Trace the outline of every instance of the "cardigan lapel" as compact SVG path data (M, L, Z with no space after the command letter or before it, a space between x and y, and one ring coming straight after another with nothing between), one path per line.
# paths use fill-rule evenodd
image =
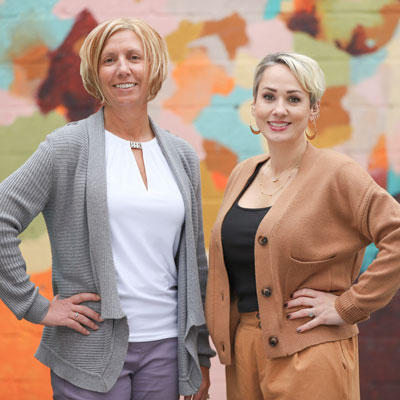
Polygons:
M86 195L90 253L94 275L97 279L97 283L101 298L101 315L103 319L112 318L121 318L125 316L119 301L115 271L113 259L107 202L107 194L105 152L104 118L103 107L98 112L92 115L86 120L89 140L89 149L87 173L87 191Z
M272 235L275 228L290 206L300 189L303 185L305 180L308 175L307 171L315 167L315 156L318 150L309 143L308 144L302 160L297 174L290 184L283 189L281 194L261 222L259 228L262 228L263 234L268 237Z
M192 183L188 176L189 171L185 171L185 166L171 139L169 134L161 129L149 118L152 129L155 134L164 156L174 176L183 198L185 209L184 240L180 245L180 251L183 251L186 262L183 268L179 268L179 280L178 287L181 283L186 287L186 291L192 295L186 296L187 308L187 313L186 335L193 325L200 326L205 324L205 320L203 314L198 312L198 305L201 298L199 276L197 268L193 268L194 260L197 260L197 255L195 247L190 241L190 237L197 237L193 223L192 198L196 197Z
M260 224L264 233L268 236L272 234L275 227L287 210L299 189L302 185L309 169L315 167L315 156L318 150L309 143L308 145L296 176L290 184L284 189L275 203L263 219ZM239 194L259 163L264 161L269 157L265 155L260 155L252 158L245 167L238 175L232 184L230 189L226 194L224 199L216 222L217 234L217 244L222 250L221 235L221 231L222 223L227 213L232 206Z
M191 197L190 193L191 183L186 174L179 157L177 155L175 149L173 145L170 141L167 134L154 123L150 117L149 119L150 125L154 133L159 144L163 154L174 176L179 189L182 195L186 212L185 213L185 222L187 222L190 217L191 213L191 203L190 201Z

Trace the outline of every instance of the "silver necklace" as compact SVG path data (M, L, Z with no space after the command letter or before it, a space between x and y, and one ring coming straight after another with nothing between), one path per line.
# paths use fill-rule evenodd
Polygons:
M137 149L141 150L142 148L142 144L141 142L131 141L130 142L130 148L133 149Z

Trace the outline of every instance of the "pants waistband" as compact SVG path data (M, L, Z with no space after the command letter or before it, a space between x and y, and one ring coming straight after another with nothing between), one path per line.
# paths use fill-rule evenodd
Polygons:
M242 325L248 325L256 327L260 327L261 322L260 315L258 311L256 311L254 312L240 313L240 322L238 322Z

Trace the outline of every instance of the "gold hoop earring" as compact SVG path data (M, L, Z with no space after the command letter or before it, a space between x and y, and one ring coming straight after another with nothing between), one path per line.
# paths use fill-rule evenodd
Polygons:
M260 134L261 132L261 130L256 130L253 128L252 127L251 123L249 126L252 133L256 135Z
M306 131L306 136L308 140L314 140L317 135L318 131L317 130L316 121L315 119L311 122L313 122L314 130L313 134L311 135L309 135Z

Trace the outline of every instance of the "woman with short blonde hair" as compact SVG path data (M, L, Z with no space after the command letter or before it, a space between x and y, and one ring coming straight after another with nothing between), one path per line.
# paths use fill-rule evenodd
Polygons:
M400 205L370 177L356 162L332 150L315 148L310 142L317 133L316 125L325 88L324 75L316 61L304 55L289 53L268 54L259 64L255 72L252 111L257 127L250 127L254 134L262 134L268 143L269 153L245 160L234 169L228 181L223 201L211 234L206 307L207 324L221 362L226 365L227 400L279 400L296 399L319 400L359 400L357 323L367 319L371 313L387 304L398 289L400 280ZM379 249L378 256L357 281L365 248L373 241Z
M186 399L206 400L209 386L209 359L213 352L209 346L202 301L205 294L207 267L203 236L199 163L194 149L182 139L158 127L148 114L148 101L156 96L167 74L167 49L160 35L142 20L123 18L104 22L89 34L81 48L81 74L86 91L102 102L101 110L85 119L67 124L51 133L25 164L0 185L0 292L3 300L17 317L45 326L42 340L35 357L50 368L54 399L177 400L181 393ZM18 249L18 236L39 212L44 214L49 234L53 258L52 268L54 299L50 302L42 296L26 274L24 261Z
M85 40L80 50L81 63L80 70L81 75L84 86L88 93L102 102L106 102L99 79L98 69L101 52L109 37L118 31L125 30L130 30L136 34L142 42L143 46L145 61L149 68L148 74L149 74L148 102L155 98L163 83L167 76L168 60L168 53L165 42L156 31L143 21L136 19L124 19L120 18L105 22L99 25L91 31Z

